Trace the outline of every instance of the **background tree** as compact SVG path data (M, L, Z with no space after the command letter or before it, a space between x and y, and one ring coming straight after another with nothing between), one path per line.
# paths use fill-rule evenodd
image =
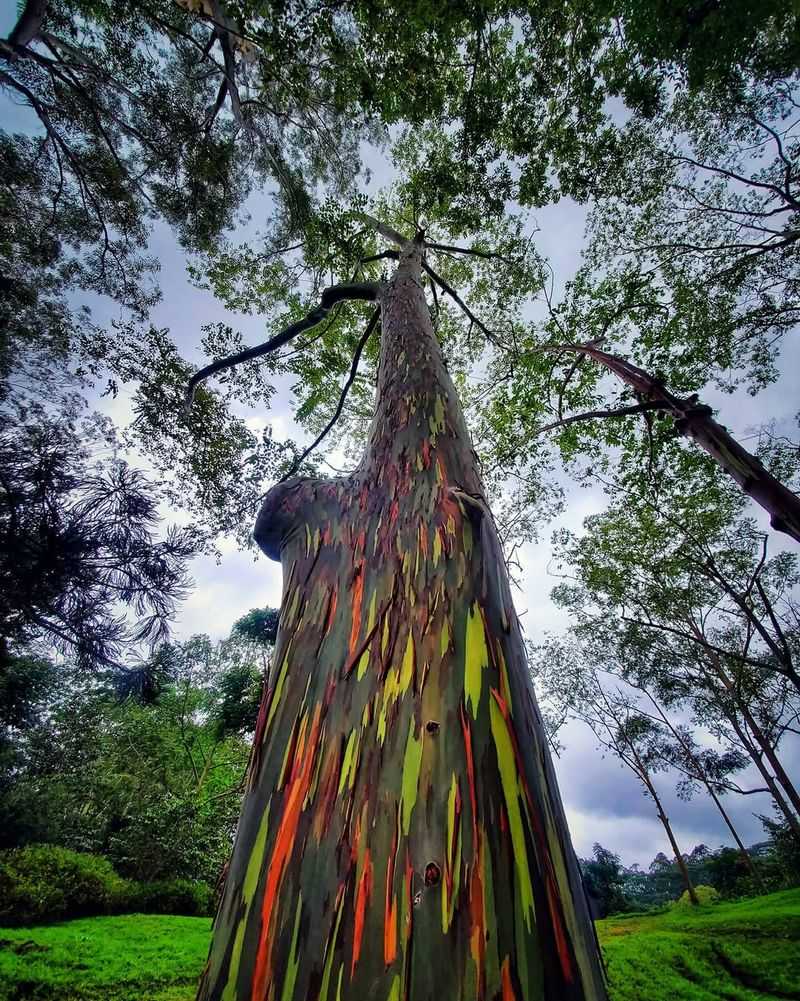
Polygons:
M3 848L41 842L106 856L121 875L143 881L181 878L203 881L213 888L230 852L251 738L255 727L262 687L261 651L268 653L272 644L247 642L236 634L215 644L202 635L158 651L147 666L160 687L141 686L120 698L119 676L98 666L103 677L29 658L15 659L3 676L3 770L0 791L4 816Z
M564 717L579 720L589 727L601 746L611 752L632 771L653 803L672 850L672 855L693 905L698 903L691 877L657 785L656 774L669 768L661 749L663 731L656 722L640 711L636 701L620 686L604 685L597 671L582 658L581 652L561 642L552 639L540 647L529 646L529 663L537 690L544 701L556 706Z
M584 884L595 918L602 918L614 913L627 910L630 905L623 892L623 870L619 857L596 842L593 846L592 858L580 860Z
M163 638L176 602L184 595L188 584L186 564L197 548L191 530L170 528L163 539L157 538L159 489L139 472L113 456L114 436L108 423L63 412L56 421L39 408L21 410L18 421L0 433L0 521L2 598L0 602L0 648L4 661L14 646L23 646L35 637L45 637L62 653L73 655L86 666L108 665L118 660L124 648L147 641L153 644ZM105 451L113 453L111 461L99 462Z

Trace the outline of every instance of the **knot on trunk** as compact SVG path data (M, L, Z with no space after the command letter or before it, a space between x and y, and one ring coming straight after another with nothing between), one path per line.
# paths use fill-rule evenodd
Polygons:
M300 513L315 497L317 481L304 477L298 477L277 484L269 490L265 497L256 521L253 534L256 542L265 554L271 559L279 561L281 557L281 550L300 521Z

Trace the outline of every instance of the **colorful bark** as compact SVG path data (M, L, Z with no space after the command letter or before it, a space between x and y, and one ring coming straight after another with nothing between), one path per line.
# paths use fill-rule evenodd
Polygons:
M266 553L283 561L284 591L274 673L259 724L240 825L199 998L203 1001L405 1001L479 999L571 1001L606 998L596 945L525 663L524 649L499 546L456 393L433 333L420 279L420 247L413 242L404 247L396 275L381 291L382 337L377 408L365 457L353 475L337 480L294 480L270 492L255 533Z

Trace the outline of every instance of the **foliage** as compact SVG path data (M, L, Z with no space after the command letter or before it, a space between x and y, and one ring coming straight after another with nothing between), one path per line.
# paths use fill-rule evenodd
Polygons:
M74 656L85 668L116 663L123 648L162 641L176 604L185 594L188 583L186 564L197 548L191 530L170 528L162 539L157 536L159 487L114 454L114 434L107 422L90 419L80 421L78 413L63 413L54 418L39 408L21 408L16 421L9 422L0 434L0 464L3 488L0 497L0 575L3 585L0 601L0 655L6 658L11 647L44 635L60 652ZM101 463L97 456L111 450L111 459ZM119 612L130 611L133 623Z
M91 675L71 673L65 668L49 673L28 715L6 730L0 782L0 801L5 819L2 841L7 847L42 840L106 856L123 876L146 882L176 878L200 880L212 888L229 853L239 807L240 789L271 647L237 637L214 645L204 636L158 650L153 660L163 668L157 688L131 688L120 702L118 676L112 673L103 684ZM16 675L24 678L23 662L15 662ZM34 682L40 667L34 662ZM148 674L147 663L139 673Z
M147 883L121 878L106 857L38 843L0 853L0 920L7 924L31 924L103 914L133 912L204 916L211 912L212 889L205 883L184 879L168 879Z
M165 914L200 917L212 914L213 893L207 883L185 879L167 879L146 883L127 882L132 890L123 910L154 914Z
M585 889L593 908L596 912L595 917L603 918L612 913L622 912L630 909L631 904L624 894L624 876L619 857L596 842L593 847L593 858L579 860Z
M720 894L713 886L708 886L699 884L695 886L695 895L700 906L704 905L715 904L721 899ZM692 902L689 896L688 891L684 891L674 904L675 907L686 908L698 906Z
M761 817L768 839L770 854L767 858L773 863L775 871L772 876L773 882L780 886L800 886L800 844L795 834L783 816L778 818Z

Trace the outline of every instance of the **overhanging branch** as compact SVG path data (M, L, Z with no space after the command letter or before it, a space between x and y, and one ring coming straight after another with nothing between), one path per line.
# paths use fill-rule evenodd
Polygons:
M337 303L346 300L359 300L374 301L377 296L379 287L376 283L361 283L332 286L323 291L319 306L306 315L303 319L287 327L265 343L247 349L207 365L194 374L189 381L185 397L185 404L187 411L191 407L197 386L212 375L276 351L300 333L320 323Z
M474 325L478 327L493 344L498 347L502 347L496 337L474 313L469 308L454 289L432 269L423 257L422 262L422 267L432 280L438 284L443 291L452 298Z

